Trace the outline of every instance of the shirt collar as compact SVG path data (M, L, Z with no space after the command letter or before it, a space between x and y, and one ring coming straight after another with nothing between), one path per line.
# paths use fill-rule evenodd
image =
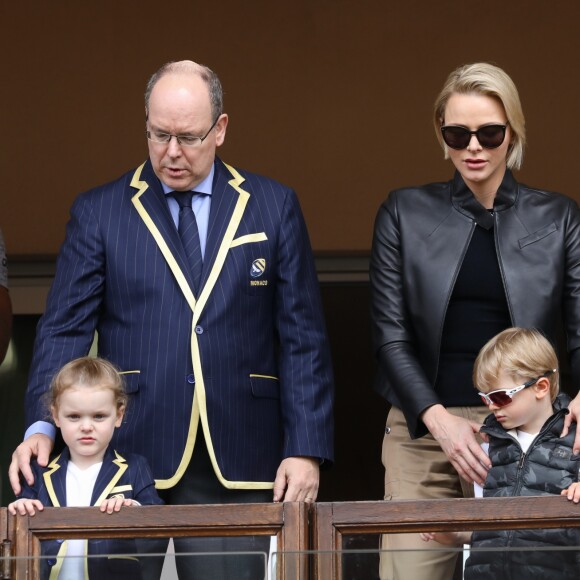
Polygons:
M452 203L460 212L475 220L478 225L486 229L492 229L494 222L492 214L479 203L471 191L465 183L460 173L456 171L451 185ZM506 170L501 184L494 199L493 212L502 211L511 207L516 201L518 190L518 185L510 170Z
M199 193L203 193L207 195L212 195L212 191L213 179L215 171L215 164L212 164L211 169L208 175L197 185L193 191ZM173 192L174 190L161 181L161 183L163 190L166 195Z

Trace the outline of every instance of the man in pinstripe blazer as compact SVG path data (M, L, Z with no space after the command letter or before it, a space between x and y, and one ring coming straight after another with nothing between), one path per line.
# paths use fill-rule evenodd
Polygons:
M29 456L37 454L39 463L46 465L54 434L45 424L41 398L56 370L71 359L87 354L96 329L99 354L124 370L131 399L125 420L113 441L116 447L148 457L159 489L167 503L263 501L315 501L318 488L320 463L333 460L332 373L315 270L305 223L294 191L270 179L236 169L216 158L216 149L224 142L228 118L222 111L222 90L216 75L208 68L189 61L165 64L151 79L145 92L149 160L115 181L82 194L74 203L45 313L39 324L26 401L27 437L14 454L9 476L15 491L19 491L18 471L30 482ZM169 193L196 190L193 209L198 223L203 262L201 285L196 293L177 227L179 207Z

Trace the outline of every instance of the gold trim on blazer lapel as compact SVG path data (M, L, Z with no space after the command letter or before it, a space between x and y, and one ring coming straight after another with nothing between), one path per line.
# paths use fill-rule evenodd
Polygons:
M51 569L50 573L49 580L58 580L61 570L65 560L66 554L68 550L68 540L64 540L60 547L56 557L57 562ZM84 540L84 573L83 580L89 580L88 563L88 540Z
M62 454L59 454L56 458L52 460L48 466L48 470L43 475L44 482L53 507L61 507L61 504L56 493L52 479L52 476L63 466L58 463ZM56 564L50 568L49 580L57 580L64 562L68 547L67 541L65 539L60 546L56 558Z
M180 289L193 313L195 313L197 302L184 274L155 223L141 202L140 198L150 186L146 181L141 180L141 173L145 164L144 162L135 172L130 185L138 190L132 198L132 202L143 221L155 240L177 282ZM173 476L167 479L155 479L155 485L157 489L166 489L174 486L182 476L190 459L195 442L199 418L199 410L197 400L197 387L193 399L191 417L183 455L179 465ZM190 343L198 340L195 331L195 316L192 325ZM193 367L195 373L196 365L194 360ZM198 362L197 369L201 368Z
M179 466L173 476L165 480L157 479L155 483L157 489L166 489L175 486L183 475L191 459L200 420L211 461L218 480L227 488L258 489L273 489L273 482L231 482L224 478L217 462L208 426L204 380L197 334L195 329L205 305L217 281L231 247L235 236L250 196L240 185L246 180L232 167L224 163L225 167L233 177L228 183L238 194L238 198L212 267L197 301L180 267L159 230L143 205L140 198L149 187L146 181L141 180L141 173L145 163L135 171L130 185L138 190L131 199L133 204L157 243L193 313L190 344L193 370L196 381L192 410L185 447ZM262 241L262 236L266 239L265 234L252 234L258 237L255 241Z
M60 502L56 493L54 487L52 480L52 475L62 467L58 462L62 454L60 454L53 460L52 460L48 466L49 471L46 471L43 475L43 477L48 494L54 507L61 507Z
M118 467L117 471L109 481L104 490L93 504L95 506L99 506L107 497L112 491L121 477L128 468L126 461L121 455L114 451L116 458L111 462Z
M175 258L156 225L141 202L140 198L149 187L148 183L140 179L145 162L135 171L130 185L138 190L132 198L132 202L140 216L151 233L160 249L190 307L193 311L195 307L196 301L192 291L188 284L186 279Z
M62 566L63 566L68 548L68 541L64 540L60 546L58 552L56 556L56 564L52 567L50 571L49 580L58 580ZM85 578L88 578L88 572L86 569L86 558L85 560ZM86 541L85 539L85 559L86 557Z
M193 325L195 326L220 273L228 253L232 246L235 234L238 228L250 196L248 192L240 186L246 180L234 168L224 163L225 168L231 173L232 179L227 183L238 193L239 197L221 244L211 271L200 295L194 315ZM273 482L259 482L229 481L224 478L218 464L212 442L208 424L204 381L202 372L200 372L201 384L197 381L197 370L201 371L199 347L196 335L192 340L192 357L194 365L194 373L196 377L196 393L200 411L200 416L207 449L216 475L221 484L228 489L273 489ZM185 470L193 452L193 446L190 451L184 454L184 460L187 455L187 462L181 464L176 475L181 476ZM260 237L266 234L255 234Z

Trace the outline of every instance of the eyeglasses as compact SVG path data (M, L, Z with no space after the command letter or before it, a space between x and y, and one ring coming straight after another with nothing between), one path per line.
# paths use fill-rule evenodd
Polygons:
M533 386L541 379L549 376L557 371L557 369L552 369L547 371L539 377L534 378L519 386L509 389L500 389L487 393L478 392L485 405L494 405L499 408L504 407L512 402L513 396L524 389Z
M160 131L154 131L146 130L147 139L153 142L163 144L169 144L173 136L180 146L189 147L199 147L216 125L219 119L219 115L204 136L200 137L186 134L180 135L171 134Z
M467 148L471 140L472 135L475 135L478 141L482 147L490 149L498 148L504 141L508 123L504 124L493 124L485 125L473 131L461 126L451 125L445 125L441 127L442 137L447 146L453 149L459 150Z

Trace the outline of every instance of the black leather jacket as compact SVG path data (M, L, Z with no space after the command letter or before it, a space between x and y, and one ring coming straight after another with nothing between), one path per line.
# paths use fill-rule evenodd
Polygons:
M375 387L390 403L404 411L411 437L416 438L427 434L427 429L419 417L426 408L441 402L433 387L437 375L442 331L448 304L455 281L476 224L489 228L493 226L500 269L513 325L540 329L554 344L563 321L571 360L574 384L580 384L580 214L577 203L563 195L529 188L516 182L510 171L506 172L495 199L493 216L478 203L457 171L452 181L393 191L381 206L376 219L370 268L371 303L374 349L379 361L379 370Z

